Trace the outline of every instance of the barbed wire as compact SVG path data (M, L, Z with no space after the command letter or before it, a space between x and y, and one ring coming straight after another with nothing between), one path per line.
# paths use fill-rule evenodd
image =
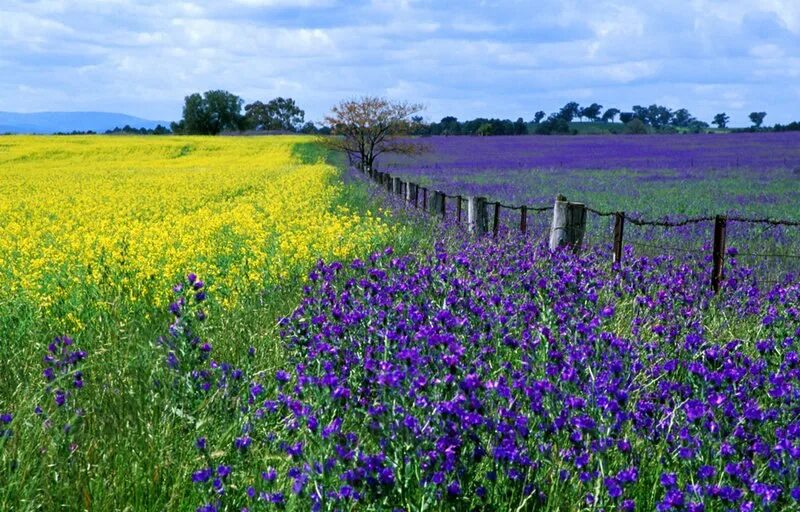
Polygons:
M715 221L718 216L708 216L692 217L678 221L656 220L650 220L639 217L625 215L623 212L605 211L585 206L586 211L602 217L609 217L623 214L625 222L638 226L646 226L672 228L707 222ZM772 226L779 226L800 227L800 221L785 219L757 218L721 215L726 221L755 224L764 224ZM446 198L459 200L463 201L469 197L464 195L454 195L431 189L417 184L417 190L437 192ZM486 201L487 207L496 205L502 208L518 211L522 209L523 205L510 205L495 201ZM524 205L527 211L535 213L553 210L555 206L542 206L534 207ZM389 179L394 178L389 173L382 173ZM409 181L403 181L407 184L414 184Z

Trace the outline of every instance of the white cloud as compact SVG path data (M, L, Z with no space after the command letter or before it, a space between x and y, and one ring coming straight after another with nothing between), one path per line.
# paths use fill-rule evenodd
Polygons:
M210 0L167 2L152 0L41 0L32 2L5 0L0 15L0 110L76 109L116 110L163 119L178 117L184 94L223 87L252 100L290 94L305 108L310 119L320 119L329 106L343 97L375 92L426 103L431 119L445 115L529 117L537 110L553 111L571 99L627 109L634 104L660 101L704 117L726 108L745 123L748 110L769 108L762 103L769 97L775 111L771 121L789 121L779 116L796 117L796 80L800 73L800 59L794 56L800 44L800 2L793 0L733 1L685 0L667 3L614 0L489 1L437 2L374 0L356 3L337 0L239 0L224 4Z

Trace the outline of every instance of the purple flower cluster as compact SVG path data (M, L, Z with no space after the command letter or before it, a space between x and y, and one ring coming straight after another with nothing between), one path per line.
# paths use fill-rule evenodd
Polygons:
M763 294L750 283L745 270L732 270L724 299L707 293L708 261L681 261L669 257L632 259L612 274L598 254L549 253L544 247L487 242L466 244L459 252L440 248L429 259L395 258L388 252L344 269L339 263L317 265L301 306L281 325L294 365L277 374L278 394L255 409L256 429L293 463L284 482L287 491L317 507L327 503L401 503L409 488L432 499L475 505L501 502L514 493L530 504L545 503L561 488L582 494L587 503L623 509L702 510L704 506L779 507L794 502L793 484L800 476L800 335L800 285L777 287ZM741 341L707 325L712 312L762 325L759 340Z
M48 384L48 393L52 393L53 399L57 407L63 407L76 390L83 388L83 372L78 369L79 363L85 359L87 355L85 351L72 349L73 340L66 336L58 336L48 347L48 352L43 358L44 365L43 376Z
M203 393L218 388L226 387L230 381L241 380L242 372L226 363L219 364L210 357L214 347L210 343L201 339L198 331L200 325L208 318L204 306L206 299L205 283L195 273L189 273L184 282L176 284L173 288L175 299L167 308L174 319L170 326L168 335L158 338L158 345L166 349L165 361L167 366L177 374L175 383L184 382L191 391Z

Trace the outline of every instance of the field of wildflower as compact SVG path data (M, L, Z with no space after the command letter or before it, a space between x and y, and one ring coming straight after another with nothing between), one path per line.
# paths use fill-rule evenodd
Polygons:
M317 217L346 216L353 224L340 235L358 240L346 254L298 231L289 243L309 247L308 258L273 268L282 241L276 234L256 284L243 274L227 277L219 260L203 268L203 257L186 261L151 280L127 281L142 291L132 297L108 284L109 296L82 296L72 305L81 324L65 324L69 304L35 307L34 292L3 300L4 355L0 391L0 509L257 511L276 510L456 511L467 510L656 510L661 511L800 510L800 284L793 275L767 285L729 245L721 293L711 291L711 262L705 253L640 255L629 245L621 262L612 265L604 247L588 245L582 252L552 251L536 237L501 228L499 237L476 237L443 224L437 231L389 200L376 199L356 175L343 182L321 153L302 139L164 139L156 144L228 146L230 160L271 147L285 162L270 178L252 170L273 168L253 156L250 186L295 186L286 176L318 173L292 199L305 201L316 187L333 187ZM189 179L163 190L197 206L222 201L217 217L233 211L230 192L199 192ZM222 186L226 175L248 167L218 161L205 186ZM166 215L150 217L171 235L171 222L200 232L204 227ZM269 215L296 214L300 207L288 201ZM123 144L91 137L88 144ZM48 216L55 221L62 210L54 206ZM391 215L378 205L394 205Z
M347 260L397 241L403 236L378 209L368 208L356 189L342 185L337 168L305 137L210 138L194 137L13 137L0 138L0 413L14 415L13 436L0 437L0 509L53 508L60 503L70 508L116 509L109 503L131 503L131 511L166 507L152 487L169 496L180 496L169 486L184 479L171 464L182 464L173 444L187 432L169 430L187 419L188 411L174 411L170 397L157 395L158 366L151 354L171 301L171 285L191 270L202 275L210 298L203 306L211 328L218 332L220 350L227 354L245 353L253 338L273 331L278 317L292 308L308 269L320 258ZM66 355L66 340L49 351L54 372L42 381L42 356L54 338L68 335L86 351L87 377L84 404L76 405L79 380L69 386L58 373L67 370L62 356L77 365L84 357ZM270 344L259 347L259 361L274 362L278 348ZM66 395L53 395L61 385L75 388ZM137 506L130 493L153 501ZM31 498L26 506L14 499Z

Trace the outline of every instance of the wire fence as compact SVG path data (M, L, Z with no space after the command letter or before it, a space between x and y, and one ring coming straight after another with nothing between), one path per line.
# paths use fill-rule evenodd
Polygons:
M510 205L478 196L448 194L376 170L366 173L390 193L401 196L407 204L443 218L477 235L497 236L502 231L516 231L536 237L548 238L551 248L567 244L577 251L586 246L607 247L614 263L620 263L627 253L642 256L706 257L712 264L711 288L718 293L724 280L726 257L733 266L744 262L764 275L763 284L778 284L786 274L800 273L800 246L796 238L786 237L782 228L800 228L800 221L781 219L718 215L694 217L676 220L664 219L659 220L647 219L617 211L604 211L558 197L553 206ZM753 243L730 248L727 242L730 237ZM755 227L763 227L759 236L753 237ZM767 244L762 240L771 233L773 241ZM775 265L773 260L780 260L781 265Z

